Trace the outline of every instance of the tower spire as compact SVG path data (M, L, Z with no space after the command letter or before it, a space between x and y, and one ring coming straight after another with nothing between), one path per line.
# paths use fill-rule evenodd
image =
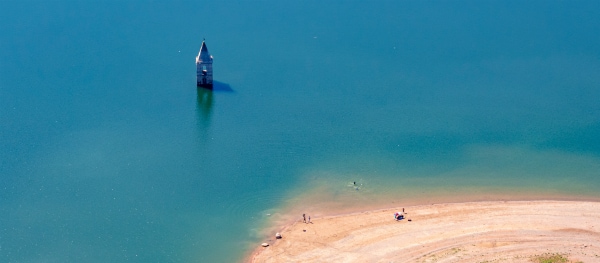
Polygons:
M212 66L213 58L210 54L206 45L205 40L203 40L200 50L196 58L197 74L197 86L212 88L213 82L213 77Z

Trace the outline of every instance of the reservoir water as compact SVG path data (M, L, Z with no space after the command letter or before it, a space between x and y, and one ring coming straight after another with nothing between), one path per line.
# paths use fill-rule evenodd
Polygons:
M467 196L471 199L504 198L600 198L600 39L600 2L594 1L308 1L296 2L266 1L2 1L0 7L0 262L238 262L265 237L263 231L289 211L330 208L341 210L373 204L399 205L404 201L449 196ZM214 59L215 90L197 89L195 81L195 57L204 38Z

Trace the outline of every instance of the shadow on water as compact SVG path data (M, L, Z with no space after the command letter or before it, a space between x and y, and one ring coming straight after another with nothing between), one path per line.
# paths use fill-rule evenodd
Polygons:
M210 127L212 111L213 103L214 103L213 98L213 90L201 87L197 87L197 106L196 110L198 117L198 126L202 137L206 137L208 135L208 131Z
M215 92L235 92L231 87L229 84L217 81L213 81L213 86L212 90Z

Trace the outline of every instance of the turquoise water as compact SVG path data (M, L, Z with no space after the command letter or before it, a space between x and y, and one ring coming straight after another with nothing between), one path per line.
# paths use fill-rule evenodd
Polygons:
M263 237L261 230L269 225L269 214L284 213L290 204L328 202L351 207L353 202L368 202L386 196L406 198L427 196L428 191L450 195L463 194L512 193L589 198L600 198L600 4L594 1L563 2L531 1L398 2L386 1L367 3L354 1L285 3L274 1L244 2L144 2L4 1L0 7L0 262L237 262ZM195 88L195 59L203 37L214 59L215 80L221 82L213 92ZM348 184L354 180L362 186L358 191Z

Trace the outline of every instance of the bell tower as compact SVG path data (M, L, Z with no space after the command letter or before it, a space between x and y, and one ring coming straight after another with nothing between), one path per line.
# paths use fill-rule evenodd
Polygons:
M196 57L197 75L197 86L209 88L213 88L213 73L212 68L213 58L210 54L204 41L203 40L198 56Z

